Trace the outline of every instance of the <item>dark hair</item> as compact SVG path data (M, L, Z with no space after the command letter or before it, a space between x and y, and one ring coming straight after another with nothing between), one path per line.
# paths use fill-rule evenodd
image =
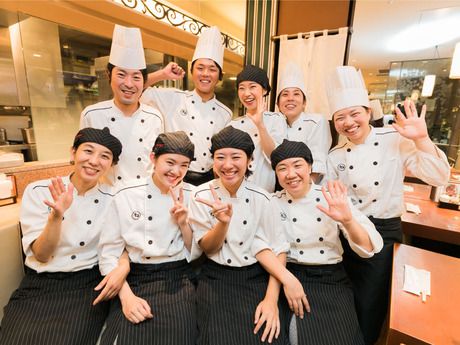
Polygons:
M223 74L222 69L214 60L212 60L217 68L218 68L219 72L219 80L220 82L223 78ZM195 62L199 59L192 61L190 72L193 74L193 69Z
M112 71L114 67L117 67L109 62L107 65L107 69L108 73L109 83L111 83ZM140 69L140 71L142 75L144 83L147 81L148 73L147 68L143 69Z

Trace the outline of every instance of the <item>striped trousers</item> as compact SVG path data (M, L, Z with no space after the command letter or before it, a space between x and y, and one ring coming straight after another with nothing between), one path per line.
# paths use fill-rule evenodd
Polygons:
M199 333L197 345L257 345L264 344L260 340L264 327L254 335L254 317L257 306L265 296L269 275L258 263L244 267L232 267L220 265L208 259L203 265L198 284L197 295L197 317ZM273 340L272 344L283 345L288 343L287 332L281 332L279 338ZM282 319L280 323L285 324L286 319Z
M131 270L127 280L134 294L147 301L151 308L153 318L145 320L139 324L132 324L123 314L121 304L118 298L112 301L111 308L101 340L101 345L113 345L116 338L116 345L195 345L197 331L196 318L196 308L194 274L189 264L184 260L182 261L159 264L141 264L131 263Z
M355 310L353 294L351 284L341 263L333 265L304 265L288 263L287 267L301 282L310 305L311 313L305 313L303 319L294 316L288 307L287 302L283 295L283 310L293 318L295 323L291 328L290 336L292 345L363 345L364 343Z
M95 344L102 328L108 312L108 305L105 301L95 306L91 306L98 293L93 289L101 280L98 267L96 266L91 269L74 272L38 273L26 267L26 274L19 287L13 294L5 309L0 331L0 345L82 345Z

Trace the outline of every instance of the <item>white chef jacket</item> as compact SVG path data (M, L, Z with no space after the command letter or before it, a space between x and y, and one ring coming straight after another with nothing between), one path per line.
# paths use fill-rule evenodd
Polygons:
M250 135L254 143L255 149L253 155L253 160L249 165L249 170L254 173L247 180L264 189L269 192L273 192L275 187L275 174L271 166L270 157L267 157L263 151L260 141L259 133L257 128L251 119L246 115L231 121L229 125L246 132ZM264 112L263 119L267 131L275 143L275 147L282 143L283 139L287 138L287 126L285 117L282 114L273 112Z
M99 266L102 275L106 275L117 266L119 258L125 248L129 255L130 261L135 263L154 264L176 261L185 259L190 260L190 255L185 246L179 226L175 222L170 213L170 209L174 206L170 194L162 194L150 177L145 179L139 184L124 187L117 192L110 207L106 221L106 225L100 239L99 248ZM174 188L177 198L179 194L179 188L183 187L184 197L184 204L186 204L192 187L184 182Z
M211 137L225 127L230 121L232 117L232 113L230 109L217 100L215 96L210 100L203 102L201 97L194 91L184 91L172 88L165 88L149 87L144 92L140 101L152 105L160 110L164 117L166 131L185 131L195 146L195 159L191 162L189 170L198 173L203 173L209 171L212 167L213 162L210 151L211 143Z
M385 219L401 216L404 211L403 190L404 175L406 170L429 184L437 186L446 184L449 178L450 168L445 154L437 148L437 157L418 150L413 141L405 138L392 128L372 128L368 136L363 144L356 145L348 140L343 144L337 146L330 151L327 164L328 172L328 179L338 179L348 187L348 195L352 198L353 202L365 215Z
M218 221L211 213L211 208L195 200L196 197L212 201L213 199L210 189L209 184L213 185L217 194L224 203L231 203L233 211L226 238L220 250L208 258L219 264L227 266L240 267L248 266L257 262L255 255L265 249L270 249L277 255L287 251L289 247L277 216L279 212L275 203L271 201L270 195L264 190L245 180L244 180L233 199L218 178L199 186L193 190L189 208L189 217L193 232L195 243L199 243L202 237L215 226Z
M383 246L383 241L381 237L370 220L349 202L350 209L355 220L362 225L367 232L373 247L373 251L368 251L355 243L350 239L346 230L341 223L337 222L319 210L316 205L321 205L326 208L329 208L327 202L322 194L321 187L312 183L310 191L303 198L295 199L285 190L277 192L273 196L274 200L278 201L279 208L281 209L280 217L286 232L286 237L290 244L290 250L288 254L288 261L301 264L310 265L315 265L336 264L342 261L343 250L339 236L341 230L353 251L363 258L368 258L379 252Z
M106 212L112 198L111 189L106 185L97 185L83 195L79 195L75 187L73 195L73 202L64 215L61 227L61 236L56 250L48 262L42 263L35 259L31 247L33 243L40 235L46 226L51 209L44 204L44 200L54 201L47 187L51 184L51 180L42 180L29 184L26 188L22 199L20 217L23 249L26 256L25 265L38 272L72 272L90 268L98 264L97 247ZM66 187L69 183L69 177L64 177L63 181Z
M297 119L291 126L287 125L287 140L304 142L312 152L313 158L312 172L326 175L326 167L327 155L331 145L332 141L329 124L329 122L325 117L320 114L308 113L302 112Z
M131 116L125 116L121 110L117 108L113 100L109 100L90 105L84 109L81 116L80 128L91 127L101 129L107 126L110 130L111 134L118 138L122 144L122 152L118 164L114 166L113 173L108 176L111 181L120 185L127 184L130 180L143 178L151 175L153 167L150 158L150 153L156 139L159 134L164 132L164 124L162 115L155 109L145 104L141 104L137 111Z

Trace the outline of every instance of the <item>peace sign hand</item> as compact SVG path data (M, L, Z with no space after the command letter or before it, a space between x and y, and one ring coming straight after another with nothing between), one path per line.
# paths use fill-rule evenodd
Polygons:
M229 203L223 203L218 196L212 184L210 184L210 190L214 200L212 201L207 200L200 198L196 198L196 201L206 205L212 209L211 213L219 222L227 224L230 222L232 215L232 205Z
M396 122L392 126L403 136L407 138L412 140L423 139L428 137L428 133L426 124L425 120L426 108L426 104L423 105L421 113L419 118L414 102L411 100L406 100L404 103L404 107L407 118L401 112L398 107L395 107L396 115Z
M183 190L180 186L179 193L179 197L177 198L172 187L170 187L169 192L173 200L174 205L173 206L170 210L171 215L179 226L187 225L188 209L183 203L184 198L183 194Z
M61 177L51 178L51 183L48 187L54 202L52 202L44 199L44 203L54 211L54 216L62 217L67 209L71 206L73 199L73 194L74 186L70 182L67 188L64 184Z
M325 214L334 220L343 224L349 223L353 219L352 214L348 202L347 193L347 189L340 181L337 180L333 181L328 181L328 189L329 193L326 192L326 189L323 185L322 192L327 202L329 207L328 209L320 205L317 205L317 208Z

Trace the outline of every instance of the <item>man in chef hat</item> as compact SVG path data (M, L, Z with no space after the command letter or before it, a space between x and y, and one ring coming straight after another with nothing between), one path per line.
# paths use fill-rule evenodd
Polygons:
M224 50L219 29L215 26L203 30L198 40L192 60L191 70L192 78L195 87L194 91L184 91L172 88L158 88L150 87L144 91L141 101L154 106L159 109L165 119L165 125L166 131L185 131L195 146L195 158L192 162L184 181L195 185L199 185L214 178L212 170L212 158L210 153L211 137L222 129L231 121L232 111L215 98L215 88L218 81L222 79L223 59ZM148 75L148 84L152 85L162 80L177 80L183 78L185 72L175 63L170 63L164 68Z
M152 107L139 102L147 74L141 34L139 28L127 28L119 25L115 25L107 70L113 95L113 99L88 106L82 112L80 125L81 129L87 127L101 128L108 127L113 134L122 142L124 149L119 162L114 171L113 175L109 177L113 183L124 184L131 180L139 180L144 177L150 176L152 172L152 164L149 158L149 154L157 136L164 131L164 125L163 118L160 112Z

